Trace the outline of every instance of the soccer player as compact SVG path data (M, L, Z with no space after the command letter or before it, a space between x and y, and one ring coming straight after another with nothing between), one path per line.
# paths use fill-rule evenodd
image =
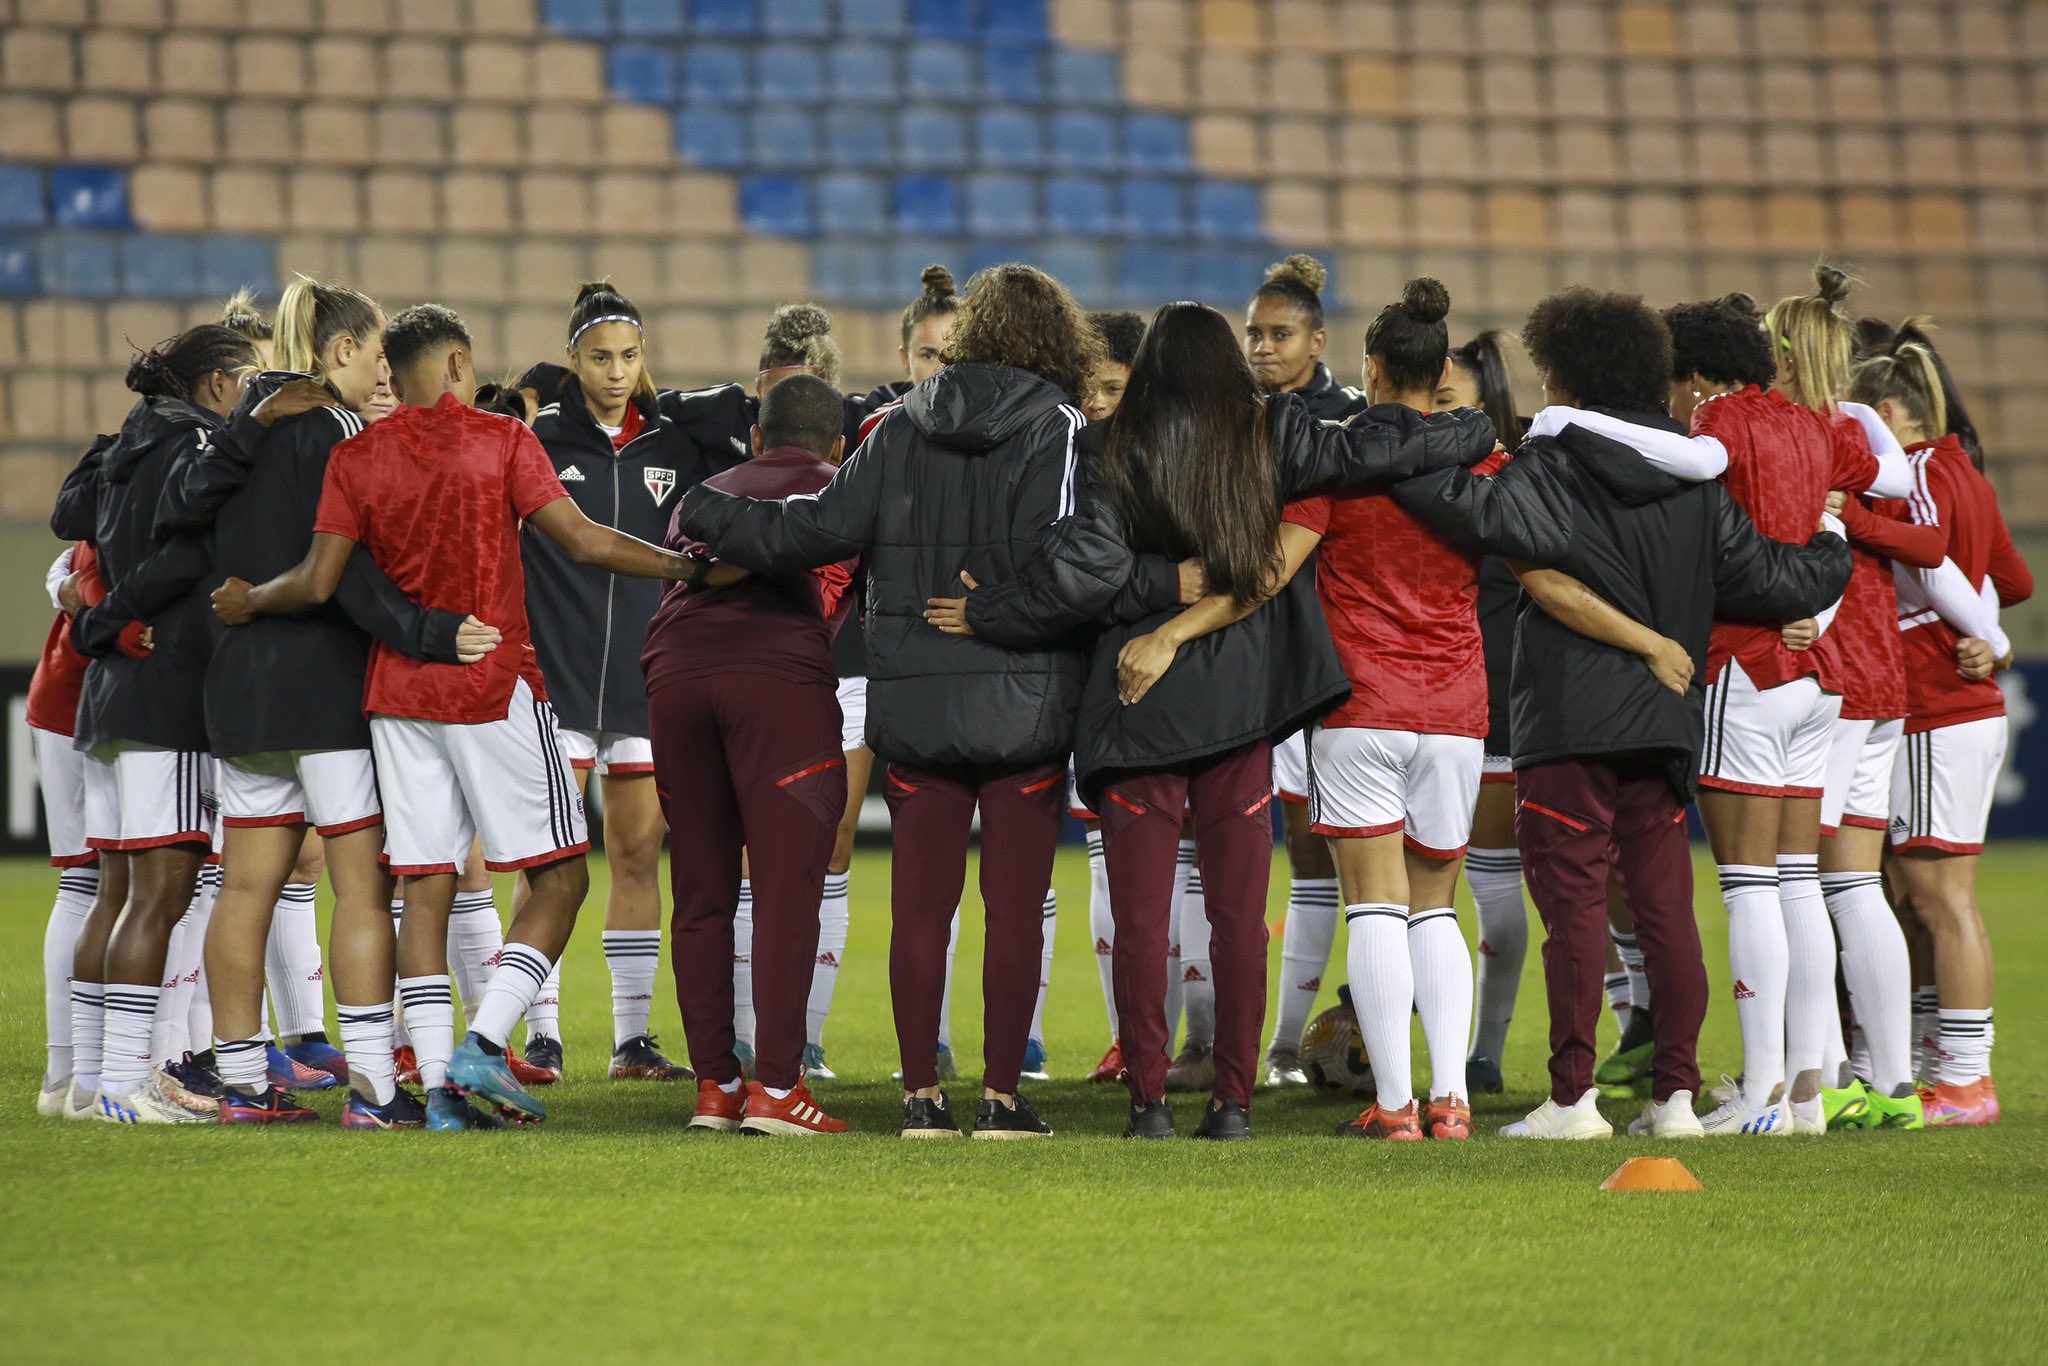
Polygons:
M691 1128L793 1135L842 1133L848 1125L819 1109L805 1082L807 997L818 950L819 903L847 795L830 639L849 613L856 563L835 563L794 575L755 577L724 567L665 591L642 656L649 695L657 779L671 823L679 1000L691 1054L701 1073ZM811 375L782 379L764 395L751 439L755 458L707 481L710 487L753 498L811 495L828 483L845 449L843 398L834 387ZM744 1084L735 1050L732 945L743 848L752 859L755 1070ZM696 549L679 531L670 536L670 549Z
M477 385L467 329L451 310L419 304L394 318L382 339L402 408L336 449L328 466L311 546L302 562L260 586L231 577L214 595L215 609L229 625L246 625L254 616L306 612L333 596L354 549L361 544L405 592L425 603L449 602L490 617L502 643L474 666L458 669L405 657L380 640L372 653L364 701L388 810L384 841L392 872L408 877L399 945L399 982L428 1097L428 1128L475 1128L479 1117L460 1097L478 1095L504 1119L541 1120L546 1108L516 1081L505 1058L505 1039L532 1002L564 947L587 889L585 824L530 642L518 537L522 520L569 549L576 561L639 577L683 578L690 565L681 557L592 522L566 496L542 447L523 424L469 406ZM517 913L468 1035L457 1050L444 947L457 870L479 834L492 871L525 870L532 891ZM388 1007L383 1013L382 1054L391 1056ZM369 1020L364 1020L363 1049L375 1053Z

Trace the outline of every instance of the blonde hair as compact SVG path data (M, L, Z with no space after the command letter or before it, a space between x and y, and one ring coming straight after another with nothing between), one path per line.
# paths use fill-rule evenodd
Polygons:
M271 322L264 317L252 288L245 286L239 289L224 302L219 324L253 342L271 342L275 334Z
M841 350L831 335L832 319L826 310L812 303L795 303L777 307L764 332L758 368L764 370L803 366L836 389L839 383L841 370Z
M1931 439L1948 433L1948 414L1943 385L1935 354L1926 346L1910 342L1898 346L1890 355L1881 355L1866 361L1855 370L1847 395L1854 401L1874 406L1888 400L1900 405Z
M283 291L275 318L275 363L278 369L324 376L321 357L336 339L345 336L363 340L383 325L383 314L376 302L360 292L344 286L322 284L300 274Z
M1849 385L1854 324L1838 306L1860 282L1835 266L1821 264L1814 271L1817 288L1815 294L1783 298L1765 314L1764 327L1778 353L1791 356L1795 367L1790 396L1805 407L1827 412Z

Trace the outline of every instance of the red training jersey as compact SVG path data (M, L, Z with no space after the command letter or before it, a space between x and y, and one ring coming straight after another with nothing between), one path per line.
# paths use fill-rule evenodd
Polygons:
M74 734L79 701L89 660L70 643L71 613L61 612L55 617L29 685L26 701L26 721L31 727L67 737ZM88 542L77 542L71 553L71 572L80 575L79 592L85 605L95 605L105 597L106 588L98 573L96 552Z
M1852 548L1853 572L1839 611L1827 635L1840 666L1843 719L1886 720L1905 717L1907 709L1904 649L1897 626L1897 603L1893 570L1894 562L1926 569L1939 564L1945 554L1940 528L1919 526L1907 519L1907 503L1888 499L1850 498L1841 515Z
M537 699L547 696L528 628L519 538L522 519L565 495L543 446L528 428L514 419L474 409L446 393L433 408L404 406L333 449L313 530L359 541L400 589L424 605L475 617L502 632L498 648L475 665L435 664L410 658L377 641L373 647L365 691L366 713L469 725L506 718L517 679L524 678Z

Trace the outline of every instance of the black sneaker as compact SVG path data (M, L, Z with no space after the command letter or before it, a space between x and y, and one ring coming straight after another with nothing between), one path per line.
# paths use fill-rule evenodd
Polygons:
M1169 1104L1162 1098L1141 1107L1131 1107L1129 1124L1123 1137L1150 1140L1164 1140L1175 1138L1173 1113Z
M523 1085L545 1085L559 1082L563 1074L564 1049L560 1039L541 1035L532 1035L528 1040L522 1060L535 1074L529 1074L515 1067L515 1078Z
M1232 1102L1221 1102L1207 1107L1194 1136L1200 1139L1223 1141L1246 1141L1252 1137L1248 1113L1245 1106Z
M222 1099L226 1093L226 1087L217 1074L198 1061L196 1056L188 1054L182 1059L166 1063L163 1070L187 1090L197 1095L214 1100Z
M906 1099L901 1137L908 1139L940 1139L961 1137L960 1129L950 1110L946 1096L942 1092L936 1099L914 1096Z
M644 1034L630 1039L616 1048L610 1062L609 1078L615 1080L647 1080L663 1082L691 1081L696 1075L689 1067L672 1062L661 1053L653 1036Z
M1053 1132L1037 1115L1023 1095L1016 1093L1014 1109L995 1099L983 1099L978 1104L972 1138L979 1140L1005 1140L1050 1137Z

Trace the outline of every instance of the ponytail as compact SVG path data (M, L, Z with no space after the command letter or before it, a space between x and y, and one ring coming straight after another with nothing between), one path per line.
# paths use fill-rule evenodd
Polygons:
M606 279L582 284L573 303L569 319L569 348L575 351L582 336L593 327L614 322L631 323L641 334L643 355L634 392L635 397L652 400L658 392L645 361L645 329L641 311Z
M923 293L904 309L901 320L901 345L906 349L915 329L931 316L951 316L957 313L961 306L953 274L942 264L930 264L919 274Z
M1511 446L1518 443L1522 432L1522 422L1515 405L1506 356L1506 345L1510 334L1500 329L1490 329L1479 334L1470 341L1448 353L1448 359L1475 376L1481 408L1492 422L1498 439Z
M1932 333L1938 330L1931 316L1917 315L1903 321L1897 330L1894 347L1910 344L1923 348L1931 359L1932 366L1940 381L1939 390L1945 415L1943 425L1946 432L1955 436L1980 472L1985 468L1985 454L1979 433L1954 381L1952 373L1933 342Z
M1816 293L1779 300L1766 315L1763 323L1775 349L1792 357L1796 367L1794 399L1804 407L1827 412L1849 384L1854 324L1838 306L1859 282L1837 267L1823 264L1815 267Z
M191 402L199 382L215 371L232 373L254 368L260 360L251 341L220 324L202 324L137 355L125 377L126 388L145 398L167 398Z
M343 286L322 284L300 274L284 289L275 318L275 363L280 369L324 377L321 358L335 341L344 336L362 341L382 326L382 313L375 301L355 290Z
M1947 434L1949 417L1944 397L1938 358L1932 350L1915 342L1900 343L1890 355L1875 357L1856 369L1847 395L1853 400L1873 406L1889 400L1903 409L1931 437Z
M253 290L246 286L239 289L224 302L219 324L253 342L272 342L275 334L272 324L262 313Z

